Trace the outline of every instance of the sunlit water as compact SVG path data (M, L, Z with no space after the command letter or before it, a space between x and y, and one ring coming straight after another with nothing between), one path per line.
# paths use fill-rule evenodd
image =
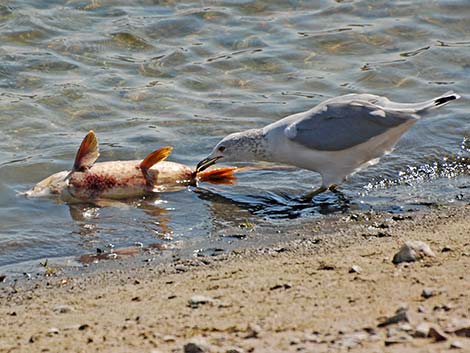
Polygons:
M470 115L467 98L470 86L470 7L467 0L433 1L216 1L60 1L34 0L1 2L0 15L0 266L48 258L75 257L113 244L116 248L137 245L166 244L184 247L185 241L197 239L207 249L219 234L248 225L262 232L264 225L275 223L280 228L299 217L303 219L360 209L399 211L434 203L468 202L470 198ZM30 200L17 195L48 175L70 167L81 139L90 128L97 132L101 148L101 160L138 159L162 145L175 146L170 160L195 165L222 136L235 131L262 126L285 116L308 109L325 98L352 92L367 92L386 95L397 101L416 101L428 99L452 89L464 96L462 100L451 104L414 126L400 141L395 151L379 164L355 175L342 188L342 193L320 195L312 202L304 202L300 196L321 181L316 173L289 168L271 168L240 173L236 186L208 185L109 207L59 204L50 200Z

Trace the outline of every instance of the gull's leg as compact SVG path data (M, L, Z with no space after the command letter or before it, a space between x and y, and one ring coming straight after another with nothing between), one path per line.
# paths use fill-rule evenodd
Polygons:
M302 196L302 199L306 201L308 201L310 200L317 195L324 192L328 190L328 188L322 185L318 188Z
M331 192L335 193L340 192L337 187L339 187L335 184L333 184L329 186L328 189Z

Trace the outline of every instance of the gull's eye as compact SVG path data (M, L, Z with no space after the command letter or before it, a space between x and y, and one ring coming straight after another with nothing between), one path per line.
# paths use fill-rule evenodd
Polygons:
M223 151L227 148L224 146L220 146L218 149L219 152L225 152Z

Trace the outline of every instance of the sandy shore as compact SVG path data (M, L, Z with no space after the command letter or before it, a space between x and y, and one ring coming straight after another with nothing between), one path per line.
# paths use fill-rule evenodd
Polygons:
M441 352L450 349L470 352L470 205L459 207L435 208L426 212L401 215L363 213L311 221L311 232L306 226L296 239L280 243L268 248L237 251L223 256L191 259L158 266L150 264L123 270L108 270L70 276L59 272L40 280L14 285L6 279L0 290L0 352L301 352ZM393 264L392 257L407 240L422 240L430 246L435 255L413 263ZM330 229L329 234L322 234L321 229ZM387 318L397 322L386 323Z

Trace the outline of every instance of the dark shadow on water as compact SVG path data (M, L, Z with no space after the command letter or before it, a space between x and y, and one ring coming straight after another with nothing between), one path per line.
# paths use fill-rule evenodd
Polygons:
M255 215L270 219L295 219L301 217L308 217L348 212L351 207L350 199L344 194L338 191L334 192L326 192L316 196L310 200L304 198L303 195L295 195L286 193L265 191L255 195L230 193L207 188L198 187L195 191L201 199L212 202L236 204L237 206L246 210Z

